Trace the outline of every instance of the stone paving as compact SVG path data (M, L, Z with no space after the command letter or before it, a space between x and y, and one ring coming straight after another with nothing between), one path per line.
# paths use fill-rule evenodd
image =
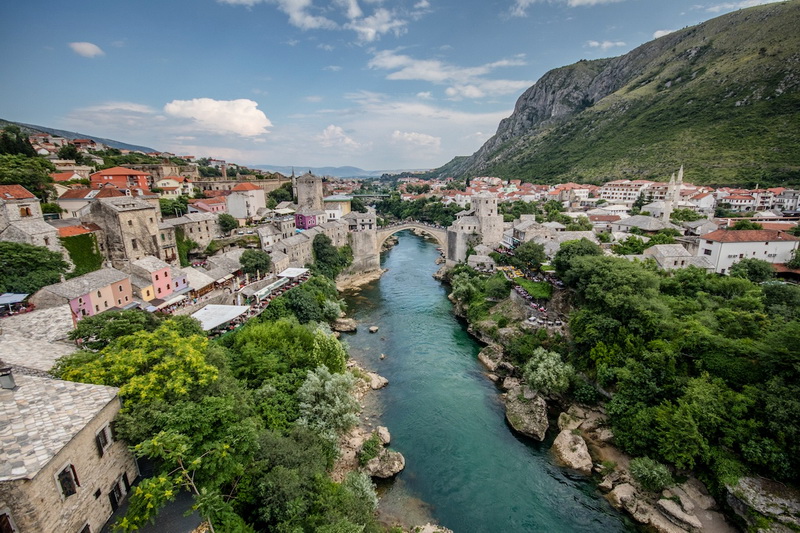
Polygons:
M73 328L69 306L64 305L58 307L33 311L29 313L7 317L0 320L0 359L9 364L18 365L45 371L49 371L58 358L75 352L78 348L66 338Z

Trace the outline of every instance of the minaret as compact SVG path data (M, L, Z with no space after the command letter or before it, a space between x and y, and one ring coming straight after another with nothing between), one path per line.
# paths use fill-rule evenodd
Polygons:
M671 214L673 210L673 206L674 192L676 188L675 174L673 173L670 179L664 201L664 207L662 213L661 218L664 223L669 223Z

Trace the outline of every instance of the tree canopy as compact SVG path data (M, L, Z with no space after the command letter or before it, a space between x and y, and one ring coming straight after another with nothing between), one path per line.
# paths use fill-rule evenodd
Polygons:
M5 292L25 293L32 294L45 286L60 282L62 276L70 268L61 255L46 248L22 243L0 241L0 293Z
M52 192L52 179L49 174L55 171L55 167L47 160L38 156L33 157L17 154L15 155L0 155L0 185L8 185L17 184L22 186L43 200L47 200L47 196Z
M240 262L243 272L251 274L255 274L259 272L264 274L270 271L272 264L271 256L266 252L262 250L255 250L249 249L244 251L240 257Z

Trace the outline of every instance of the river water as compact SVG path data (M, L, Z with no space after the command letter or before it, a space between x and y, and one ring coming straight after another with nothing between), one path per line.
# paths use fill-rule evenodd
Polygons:
M399 234L399 243L382 258L383 267L388 269L381 279L346 297L350 313L360 324L359 332L341 337L350 345L350 354L363 365L389 379L388 387L372 395L366 410L371 422L389 427L392 437L391 447L406 456L406 469L393 480L379 485L381 519L388 523L421 524L432 520L459 533L480 532L544 532L551 533L635 531L633 527L605 501L590 482L555 465L548 451L555 434L542 444L515 435L505 421L498 389L486 377L476 356L481 347L466 333L466 325L455 317L444 286L431 277L438 267L436 245L407 231ZM374 335L367 331L373 324L380 328Z

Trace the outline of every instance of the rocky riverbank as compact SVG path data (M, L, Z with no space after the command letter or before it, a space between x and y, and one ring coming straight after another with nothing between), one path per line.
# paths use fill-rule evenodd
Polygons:
M351 274L343 274L336 278L336 286L338 291L341 292L347 290L357 290L363 285L378 280L382 276L385 271L384 269L375 269L370 271Z

